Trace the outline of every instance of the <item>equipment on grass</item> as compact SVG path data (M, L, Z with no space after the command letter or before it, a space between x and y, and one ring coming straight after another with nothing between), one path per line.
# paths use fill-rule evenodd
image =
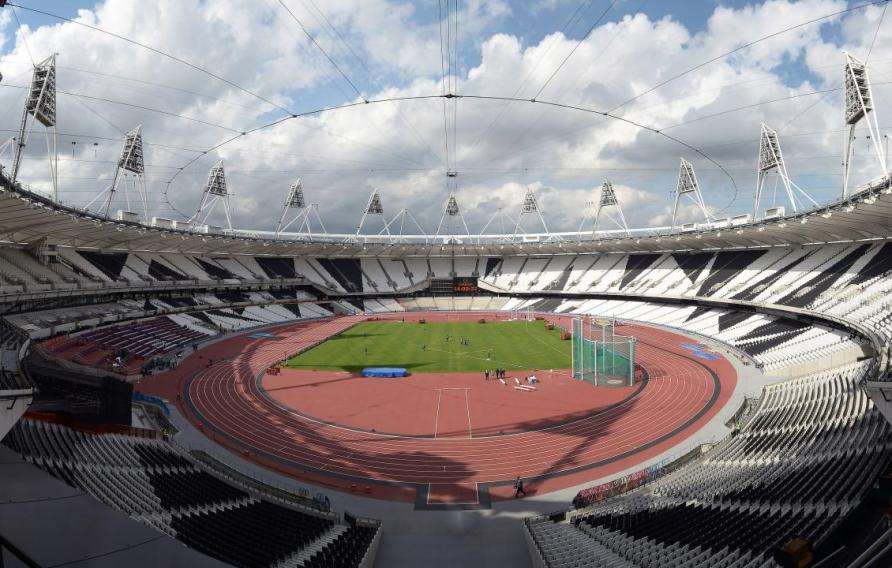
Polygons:
M635 366L636 338L615 334L615 320L590 317L587 326L585 318L577 317L572 322L572 375L575 379L587 381L595 385L613 385L632 386L635 382Z

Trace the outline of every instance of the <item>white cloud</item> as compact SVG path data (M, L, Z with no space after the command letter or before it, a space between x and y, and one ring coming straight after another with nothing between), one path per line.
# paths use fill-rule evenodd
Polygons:
M5 10L0 12L0 49L3 49L4 45L7 40L6 34L6 30L8 26L11 21L11 13Z
M458 103L457 150L459 204L473 232L502 207L515 218L527 185L535 188L551 230L577 230L585 208L605 178L613 180L631 226L664 223L680 155L694 162L707 202L718 211L735 195L732 185L716 166L694 152L657 135L600 115L536 104L462 98ZM408 206L427 229L434 231L447 195L443 143L443 100L427 99L360 106L291 120L228 144L185 169L170 188L171 201L182 212L194 211L210 165L223 158L237 199L237 224L243 227L271 229L290 182L301 176L307 200L317 204L329 230L352 231L372 186L381 190L388 216ZM620 109L618 114L658 127L708 153L732 173L738 186L736 210L749 212L760 121L778 127L791 175L817 198L828 198L839 189L841 95L804 97L694 122L688 121L736 107L837 86L841 76L843 46L865 55L879 17L879 9L865 9L845 18L830 42L817 24L784 34L695 71ZM82 21L166 50L284 106L302 110L340 103L354 94L276 3L233 3L222 0L163 1L138 6L126 0L108 0L93 11L81 10ZM841 9L841 0L778 1L737 9L717 7L704 30L694 35L671 17L654 21L641 14L596 28L542 94L539 99L605 110L680 72L761 35ZM282 116L271 106L226 84L150 52L71 24L56 24L27 33L35 59L59 52L59 88L192 117L240 131ZM438 22L420 17L416 4L373 0L336 0L316 4L372 72L370 78L321 18L296 1L287 3L370 98L426 96L441 93ZM86 134L76 139L61 138L62 199L81 204L107 183L119 148L122 135L94 112L124 131L142 123L146 142L168 146L148 146L149 188L157 205L166 180L197 154L180 148L206 149L235 133L167 115L59 94L59 132ZM479 61L461 73L460 94L507 96L532 97L578 40L551 33L534 46L513 35L492 30L510 14L507 2L462 2L462 36L479 49ZM20 42L6 48L1 66L5 84L25 85L30 61ZM15 130L24 94L21 89L2 88L0 129ZM27 161L20 179L47 188L46 165L36 159ZM870 61L892 60L892 27L887 26L876 42ZM875 88L880 116L892 113L892 89ZM862 144L856 151L861 180L872 173ZM128 77L132 80L96 75L82 70ZM28 150L36 158L42 146L34 143ZM873 81L889 80L878 68ZM788 126L791 117L815 105ZM473 59L465 53L462 69Z

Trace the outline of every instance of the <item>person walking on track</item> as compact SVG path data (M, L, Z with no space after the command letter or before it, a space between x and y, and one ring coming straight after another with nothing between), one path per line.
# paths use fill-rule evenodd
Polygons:
M515 494L515 498L519 497L521 494L525 497L527 495L524 489L524 483L522 478L518 476L515 481L514 486L516 490Z

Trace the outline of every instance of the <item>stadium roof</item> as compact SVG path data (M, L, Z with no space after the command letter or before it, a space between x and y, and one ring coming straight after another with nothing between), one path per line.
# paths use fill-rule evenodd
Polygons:
M201 254L301 255L352 257L375 256L482 256L702 251L738 248L754 248L884 240L892 238L892 182L887 178L879 180L844 200L793 215L755 222L747 220L737 225L731 220L676 229L670 227L632 230L629 237L622 231L591 233L490 234L455 237L434 237L423 235L281 234L276 238L273 232L237 230L211 234L173 228L152 227L140 223L114 220L55 203L51 199L10 184L8 179L0 173L0 224L4 229L2 240L23 245L40 243L105 250L173 251Z

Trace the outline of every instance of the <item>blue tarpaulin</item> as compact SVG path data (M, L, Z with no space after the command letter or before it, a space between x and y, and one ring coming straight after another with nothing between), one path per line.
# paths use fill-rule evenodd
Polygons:
M366 368L362 370L362 375L365 377L381 377L385 378L400 377L404 377L408 375L407 369L403 368L377 367L372 367L370 368Z

